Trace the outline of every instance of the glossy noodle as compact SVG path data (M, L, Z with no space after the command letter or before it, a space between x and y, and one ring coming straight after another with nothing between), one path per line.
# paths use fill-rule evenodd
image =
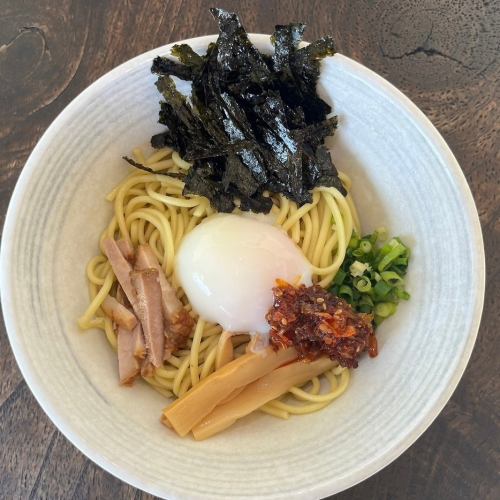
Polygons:
M174 275L174 258L184 236L207 217L215 213L206 197L195 196L182 196L183 181L167 174L184 172L191 166L176 153L167 148L156 151L146 159L141 149L134 150L135 160L160 173L149 173L137 170L128 175L106 198L114 207L114 214L101 236L100 245L101 253L91 259L86 268L91 303L78 322L82 329L102 329L112 347L116 350L117 340L111 319L100 309L106 296L116 294L116 279L101 246L104 238L121 238L130 240L134 246L147 243L154 252L183 305L195 321L195 328L185 348L177 351L145 381L165 397L179 398L215 371L248 351L249 335L228 335L219 325L209 323L196 316ZM313 190L313 202L300 206L281 195L272 196L273 206L270 214L276 225L281 226L298 246L312 266L313 282L323 287L329 286L343 261L353 231L360 235L359 220L350 193L345 198L336 188L320 187ZM276 398L259 407L261 411L286 420L290 414L306 414L323 408L344 392L349 382L349 370L331 361L325 371L290 389ZM345 174L340 173L340 177L348 192L352 183Z

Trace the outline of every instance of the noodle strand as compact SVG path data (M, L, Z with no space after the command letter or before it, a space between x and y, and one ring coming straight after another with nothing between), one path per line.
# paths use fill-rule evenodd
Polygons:
M185 349L178 351L149 377L143 379L165 397L180 397L215 370L221 345L222 327L208 323L195 315L173 273L175 255L184 237L205 218L214 213L207 199L200 196L182 196L183 181L164 173L149 173L133 171L107 195L106 199L113 203L114 214L100 239L101 254L90 259L86 269L91 301L87 309L78 322L82 329L98 328L102 330L111 346L116 349L117 341L112 322L100 309L104 300L114 289L115 278L107 259L103 254L101 242L105 238L124 238L135 245L147 243L155 254L185 307L196 321L196 327ZM351 194L344 196L334 187L320 187L313 190L312 202L300 206L281 195L272 195L273 206L271 211L277 224L291 237L311 263L314 282L323 287L329 286L342 262L353 231L360 235L359 219ZM285 420L292 414L306 414L321 409L343 393L349 382L349 370L338 366L319 377L315 377L301 387L293 387L286 394L262 406L261 411ZM167 147L153 153L146 159L143 150L135 149L133 155L136 160L155 170L184 171L191 165ZM230 338L230 345L225 347L234 360L244 354L248 343L249 335L237 335ZM340 179L349 192L352 183L346 174L340 173ZM321 390L322 380L330 387L326 392Z

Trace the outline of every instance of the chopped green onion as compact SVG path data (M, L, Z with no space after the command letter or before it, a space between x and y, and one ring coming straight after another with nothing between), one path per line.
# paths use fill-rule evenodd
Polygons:
M389 264L398 257L405 252L406 248L402 245L398 243L398 244L391 249L383 258L380 262L378 266L378 271L384 271ZM390 241L395 241L394 239Z
M352 255L355 257L359 258L364 256L364 252L359 248L356 248L356 249L352 251Z
M396 294L399 299L404 300L409 300L410 296L410 294L404 290L402 289L397 288L396 290Z
M381 299L385 298L392 289L392 286L381 280L377 282L373 288L375 297L377 299Z
M353 249L357 248L359 243L359 240L354 234L351 238L351 239L348 246L349 248Z
M349 243L344 260L333 281L330 291L348 302L356 311L373 315L373 321L376 327L396 311L398 303L402 300L407 300L411 297L404 288L404 277L406 273L411 252L398 237L392 238L384 244L382 242L387 240L387 231L383 228L379 228L371 234L361 238L357 235L353 235Z
M365 276L361 276L356 282L355 287L361 292L365 293L369 291L372 287L371 282L369 278Z
M381 278L386 282L391 284L395 284L399 282L403 282L403 278L397 273L393 271L384 271L380 273Z
M374 303L372 299L369 295L365 294L363 294L359 300L359 304L364 306L368 306L373 309Z
M356 260L350 265L349 270L351 276L356 277L362 276L370 267L369 264L360 262Z
M385 318L395 313L396 309L396 304L389 302L383 302L375 305L374 311L376 315L382 317L380 318Z
M360 250L365 254L367 254L371 251L372 247L372 245L370 242L370 241L365 240L361 240L360 244L359 245Z
M340 268L335 277L334 282L335 285L341 285L347 275L347 273L341 269Z
M407 266L408 264L408 257L402 257L398 258L393 261L393 265L402 266Z
M339 287L338 295L339 297L351 302L353 298L353 293L352 289L349 286L343 285Z
M356 308L358 312L367 314L372 313L373 307L366 304L358 304L357 308Z

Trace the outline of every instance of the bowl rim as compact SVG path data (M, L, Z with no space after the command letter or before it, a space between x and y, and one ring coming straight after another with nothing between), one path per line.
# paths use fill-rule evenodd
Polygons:
M10 257L13 253L13 243L20 209L33 172L38 168L40 156L50 144L66 116L70 114L82 98L98 94L110 82L158 55L168 53L174 44L180 43L209 45L218 35L207 35L182 40L163 45L133 57L105 73L76 96L57 116L43 134L29 156L16 183L6 214L0 250L0 294L6 331L18 366L28 386L42 409L62 434L89 459L111 474L123 481L151 494L162 497L167 493L165 489L147 483L138 475L130 474L101 454L100 450L90 446L73 431L67 416L58 412L36 374L16 328L15 312L12 300L12 291L15 285L9 271ZM443 159L460 190L464 209L470 224L476 250L474 254L478 287L475 291L475 308L467 340L455 369L435 403L393 447L361 469L355 469L341 479L333 479L313 490L297 492L296 498L309 498L312 492L316 498L338 493L363 481L394 461L418 439L440 413L455 391L470 358L479 329L484 301L485 285L485 258L482 231L476 206L470 188L458 163L446 142L425 114L404 94L381 76L360 63L340 54L334 56L360 78L377 86L409 114L420 131ZM271 35L248 33L253 42L268 43Z

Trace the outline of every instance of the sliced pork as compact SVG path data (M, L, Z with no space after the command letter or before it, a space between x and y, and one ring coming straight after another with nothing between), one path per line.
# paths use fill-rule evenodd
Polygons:
M194 327L194 321L186 310L182 307L170 316L165 333L165 344L164 359L166 360L177 350L185 345Z
M168 281L152 249L147 245L141 245L137 248L135 269L156 269L158 272L161 291L162 309L166 321L165 336L165 359L167 359L174 351L183 346L190 335L194 325L194 321L189 315L176 295L175 291Z
M140 328L140 323L138 323L139 328L135 328L132 332L134 337L133 352L134 355L137 359L142 360L146 357L146 348L143 334L141 326Z
M128 239L121 239L116 241L116 243L122 254L125 258L129 262L133 263L135 259L135 253L134 248L131 241Z
M123 255L116 241L111 238L106 238L103 242L104 250L115 275L127 298L136 313L136 293L133 285L132 284L130 275L132 271L132 268L130 264Z
M130 273L131 282L136 292L136 302L134 306L134 310L140 319L144 335L148 360L156 367L160 367L163 362L165 338L164 335L164 323L162 311L162 295L159 280L159 273L157 269L151 268Z
M117 325L121 326L130 331L135 327L137 323L137 319L135 315L117 300L111 296L107 296L104 300L101 306L106 315L108 315Z
M142 269L153 268L158 270L160 278L160 284L162 296L162 307L166 318L168 318L184 306L177 297L173 288L169 283L154 253L149 245L140 245L137 250L137 254L135 268L139 270Z
M117 334L117 347L118 355L119 375L120 383L124 385L131 385L136 377L140 372L141 366L140 357L141 351L144 357L144 348L142 340L142 333L140 324L138 322L132 331L120 326L118 327ZM140 347L139 347L142 343L142 352Z
M131 305L124 292L121 286L121 285L118 284L116 292L116 300L125 307L130 310L131 309Z

